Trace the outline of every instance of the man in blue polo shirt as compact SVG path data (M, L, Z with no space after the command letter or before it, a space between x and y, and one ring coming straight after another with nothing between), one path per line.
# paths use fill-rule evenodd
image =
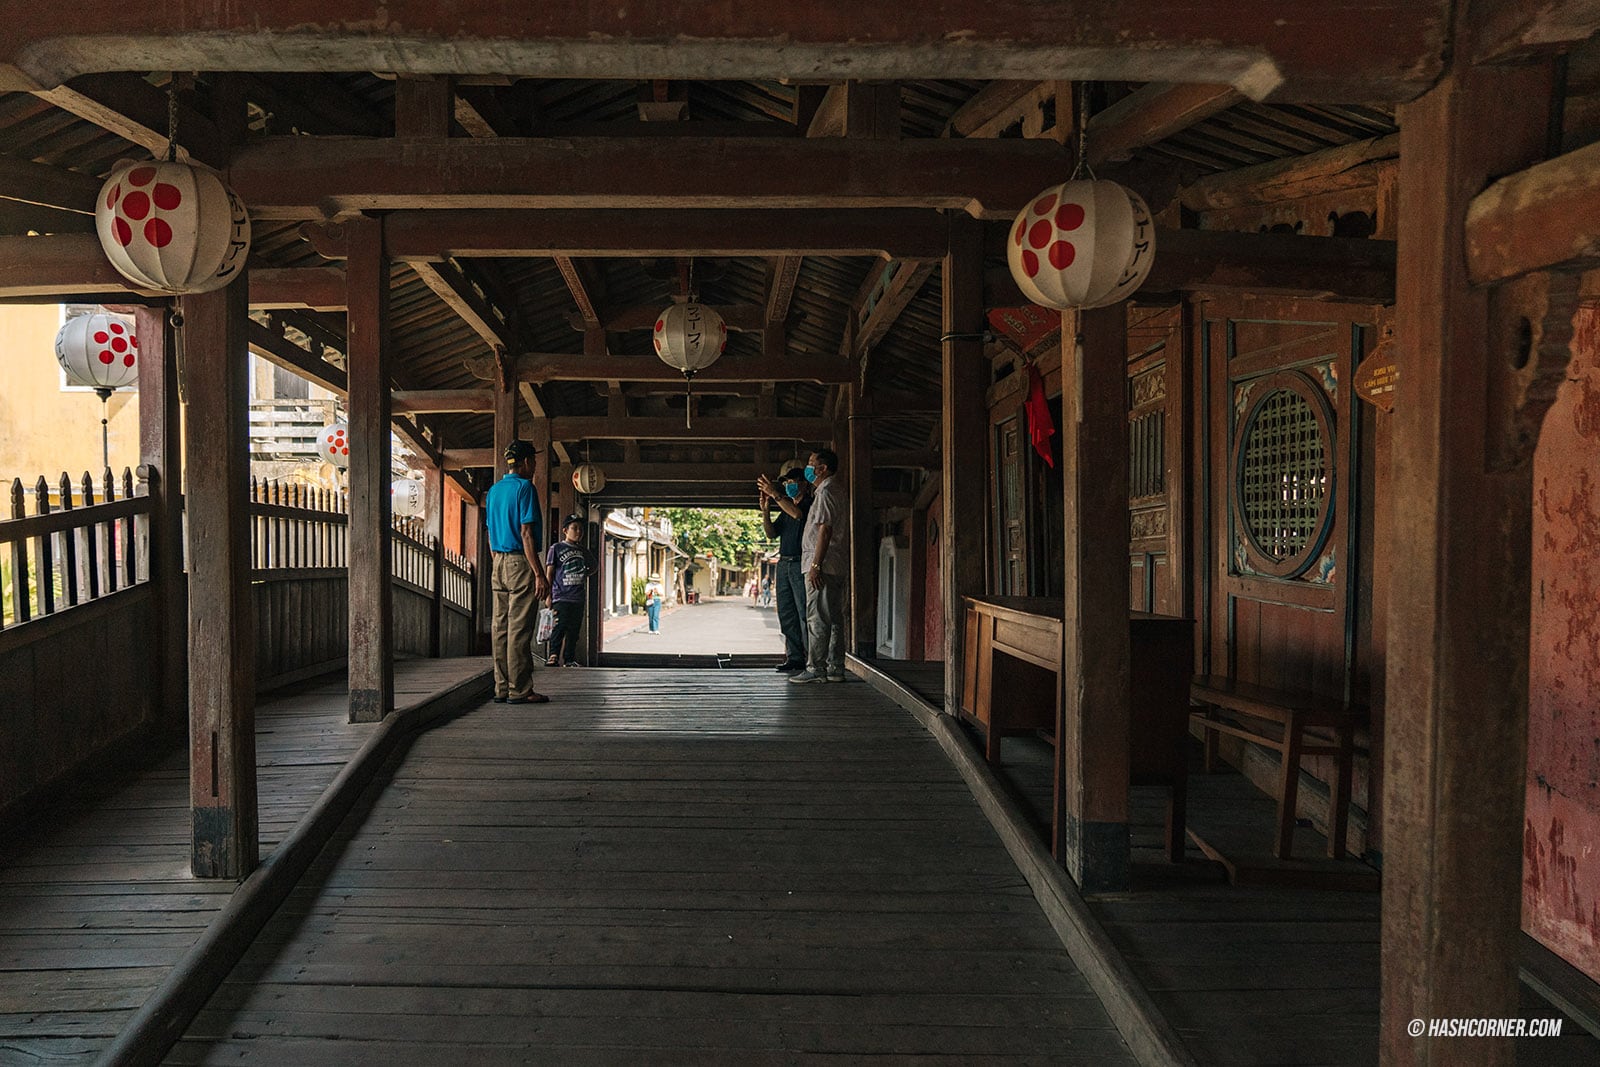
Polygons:
M531 646L536 624L538 602L549 593L549 580L538 548L541 537L541 505L533 482L538 450L528 441L519 439L511 442L504 452L510 470L486 493L485 518L492 557L493 622L492 633L496 702L516 704L548 702L548 697L532 690L533 662Z

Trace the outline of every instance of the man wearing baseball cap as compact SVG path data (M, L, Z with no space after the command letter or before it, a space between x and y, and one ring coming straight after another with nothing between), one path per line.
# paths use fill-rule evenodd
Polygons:
M548 702L548 697L532 690L533 667L532 646L539 601L549 593L548 577L538 547L541 536L541 505L533 483L538 451L528 440L514 439L504 451L508 472L488 490L485 503L485 518L492 557L493 620L492 635L496 701L516 704Z

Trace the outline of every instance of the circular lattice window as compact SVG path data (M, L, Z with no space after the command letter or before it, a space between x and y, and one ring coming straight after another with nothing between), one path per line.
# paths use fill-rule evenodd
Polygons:
M1246 395L1246 413L1239 425L1234 452L1234 512L1249 569L1275 577L1296 577L1312 564L1326 539L1331 525L1334 469L1330 411L1325 393L1309 378L1294 372L1280 372L1258 382Z

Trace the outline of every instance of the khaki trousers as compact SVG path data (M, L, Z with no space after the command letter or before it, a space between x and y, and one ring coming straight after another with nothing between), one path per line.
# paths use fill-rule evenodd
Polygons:
M820 574L820 587L808 588L806 602L809 628L809 670L816 675L842 676L844 672L845 646L845 629L847 625L848 601L847 578L841 575Z
M532 692L533 661L531 645L536 629L538 603L533 592L533 569L525 555L518 553L494 553L492 559L492 588L493 596L492 641L496 697L525 698Z

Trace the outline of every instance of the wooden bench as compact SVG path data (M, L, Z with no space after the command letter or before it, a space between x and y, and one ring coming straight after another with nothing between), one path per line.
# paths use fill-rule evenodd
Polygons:
M1191 681L1191 700L1204 709L1193 713L1190 719L1204 730L1204 770L1212 772L1216 764L1219 735L1227 733L1276 750L1282 755L1277 812L1275 854L1280 860L1291 857L1301 757L1308 755L1331 755L1337 759L1337 771L1330 785L1328 855L1336 859L1344 857L1351 784L1354 728L1369 721L1367 708L1305 692L1275 689L1220 676L1202 676ZM1331 731L1334 741L1306 743L1306 728ZM1232 721L1219 717L1225 711L1243 721Z

